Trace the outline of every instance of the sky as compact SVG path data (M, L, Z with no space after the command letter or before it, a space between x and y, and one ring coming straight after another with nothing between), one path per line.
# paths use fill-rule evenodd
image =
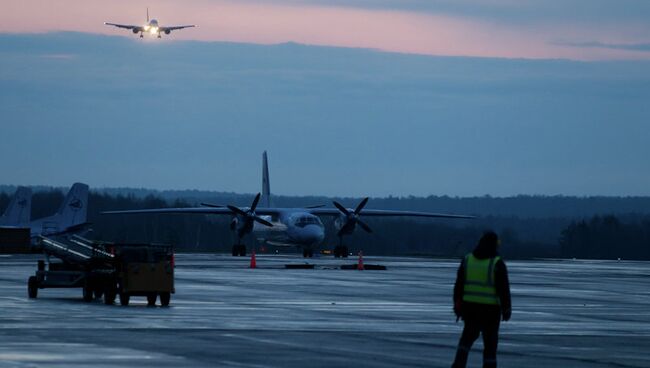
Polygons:
M135 1L26 1L5 3L0 18L0 166L3 184L67 186L80 180L94 187L143 187L155 189L196 189L253 193L261 190L261 154L269 151L272 193L291 195L368 196L448 195L455 196L539 194L552 195L650 195L650 66L646 25L650 8L645 1L435 1L218 1L150 2L150 12L163 23L197 23L199 28L180 31L160 40L142 39L126 31L105 27L103 21L142 23L146 4Z
M147 5L151 14L163 24L197 24L199 28L176 33L173 39L182 40L224 41L268 44L292 42L314 45L372 48L386 51L438 55L526 58L566 58L578 60L650 59L650 2L646 0L267 0L187 0L183 1L119 0L108 1L98 0L23 0L3 2L0 14L0 32L16 32L75 31L130 36L127 32L103 25L104 21L140 25L145 22Z

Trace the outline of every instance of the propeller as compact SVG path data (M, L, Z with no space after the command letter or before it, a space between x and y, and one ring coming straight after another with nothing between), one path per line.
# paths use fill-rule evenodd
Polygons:
M345 221L338 232L339 237L344 234L344 232L352 232L357 224L367 232L372 233L372 229L362 220L360 219L360 215L363 209L366 205L369 199L368 196L361 201L353 211L344 207L340 203L333 201L334 206L345 216Z
M245 211L242 209L232 205L225 206L233 212L233 213L243 217L245 222L257 222L269 227L273 227L272 223L256 215L255 210L259 202L262 193L258 193L254 199L249 209Z

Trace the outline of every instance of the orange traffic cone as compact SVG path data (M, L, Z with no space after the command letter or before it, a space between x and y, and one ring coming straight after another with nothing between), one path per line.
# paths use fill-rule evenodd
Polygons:
M250 267L252 269L256 268L256 259L255 250L252 250L251 256Z
M364 270L363 258L363 254L361 250L358 255L359 255L358 261L358 265L357 269L360 270Z

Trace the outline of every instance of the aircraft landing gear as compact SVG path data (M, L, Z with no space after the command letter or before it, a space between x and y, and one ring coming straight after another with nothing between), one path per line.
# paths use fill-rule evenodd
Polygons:
M141 32L139 37L142 38L144 37L142 32Z
M343 236L339 234L339 245L337 245L334 249L333 253L335 258L347 258L349 254L349 250L348 247L343 245L342 240Z
M347 246L339 245L335 247L333 253L335 258L347 258L349 253L349 250Z
M161 34L159 33L158 32L157 38L160 39L161 38Z
M243 244L234 244L232 248L232 256L246 256L246 246Z
M306 258L312 258L313 256L313 250L311 249L303 249L303 257Z

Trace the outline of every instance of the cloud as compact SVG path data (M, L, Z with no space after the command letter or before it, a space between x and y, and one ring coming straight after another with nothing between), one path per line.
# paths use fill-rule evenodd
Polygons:
M643 0L494 0L242 0L245 2L259 4L279 4L309 6L330 6L351 7L363 9L402 10L421 13L440 14L447 14L465 17L471 17L518 23L525 22L565 22L569 21L592 22L620 22L633 21L646 22L650 17L650 2Z
M629 51L650 52L650 43L638 43L634 44L614 43L608 43L596 41L582 42L565 42L559 41L552 43L561 46L566 46L580 48L601 48L606 49L625 50Z
M82 180L96 186L126 186L164 188L191 188L247 192L260 190L260 154L265 149L271 153L273 192L286 194L375 195L397 194L504 195L523 193L558 194L647 194L650 187L650 147L647 143L647 123L650 119L650 62L593 62L417 56L367 50L285 44L270 46L216 42L141 42L137 39L71 33L27 35L0 35L0 122L4 141L0 148L0 162L6 182L61 184ZM33 56L67 54L79 56L61 63Z
M48 59L67 60L71 60L77 57L77 55L69 54L43 54L39 56L42 58Z
M160 0L149 12L163 24L196 23L198 28L174 32L158 43L173 40L223 41L274 44L292 41L305 44L366 48L415 54L523 58L563 58L588 60L634 59L648 56L622 49L608 48L573 48L552 44L550 40L601 40L613 43L639 43L650 38L650 1L623 0L615 2L608 0L380 0L237 0L188 0L183 2ZM23 0L8 3L0 14L0 33L24 33L68 30L135 37L132 33L104 25L105 21L133 24L139 24L144 21L147 2L143 0L124 1L70 0L63 3L46 0Z

